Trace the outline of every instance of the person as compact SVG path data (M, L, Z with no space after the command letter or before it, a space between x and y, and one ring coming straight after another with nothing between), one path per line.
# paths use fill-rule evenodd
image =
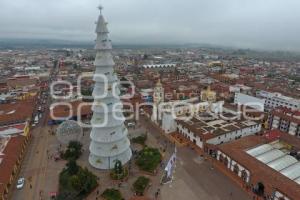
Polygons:
M155 199L159 198L158 197L158 192L156 192L155 195Z

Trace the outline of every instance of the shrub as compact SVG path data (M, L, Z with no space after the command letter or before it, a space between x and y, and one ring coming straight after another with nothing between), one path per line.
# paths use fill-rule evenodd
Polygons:
M162 156L161 155L158 149L154 148L145 147L144 149L139 152L137 156L136 163L139 167L140 169L148 172L153 173L161 161Z
M143 196L144 194L145 189L149 186L150 180L150 179L143 176L140 176L133 184L133 188L136 194L140 196Z
M114 169L111 171L110 175L112 179L117 180L121 180L125 178L125 176L126 178L128 174L128 170L125 168L123 168L121 161L117 160L115 163Z
M92 190L96 188L98 184L97 181L97 177L93 174L86 168L81 168L83 167L78 166L74 160L70 160L59 176L59 192L58 199L65 200L70 199L75 200L79 200L84 199L84 197L88 195Z
M132 139L132 143L134 143L139 144L144 146L147 139L147 135L143 135L133 138Z
M73 159L71 160L76 160L81 156L82 152L82 144L80 142L76 141L70 141L70 143L68 145L67 150L62 154L64 155L62 155L64 159L68 160Z
M108 200L123 200L122 196L119 190L115 189L106 189L102 194L101 196L105 199Z

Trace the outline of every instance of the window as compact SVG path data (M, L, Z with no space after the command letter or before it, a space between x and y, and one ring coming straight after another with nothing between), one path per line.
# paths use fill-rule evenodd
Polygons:
M220 154L219 159L220 162L223 162L224 158L222 154Z
M247 182L247 172L244 170L243 169L241 176L242 180L245 182Z
M234 168L233 170L235 174L238 174L239 172L239 168L237 164L236 165L235 163Z
M223 162L226 167L228 167L228 159L227 156L224 160L224 162Z

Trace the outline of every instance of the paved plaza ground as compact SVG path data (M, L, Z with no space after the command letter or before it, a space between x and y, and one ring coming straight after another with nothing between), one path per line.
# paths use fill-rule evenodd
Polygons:
M184 199L189 200L246 200L250 199L246 193L240 189L237 185L224 175L212 168L210 163L204 160L194 151L187 147L178 147L178 157L173 180L170 184L164 185L160 185L160 181L163 169L157 176L148 176L151 180L152 184L146 194L150 198L154 199L155 192L160 188L161 194L158 199L169 200L180 200ZM25 187L21 190L14 190L12 200L29 200L50 199L49 194L58 190L58 175L65 165L66 161L55 161L50 157L56 153L59 146L56 136L49 134L50 126L43 126L41 127L36 127L33 132L34 137L27 153L21 170L20 177L26 177L26 182ZM133 182L138 176L143 175L135 166L130 172L131 178L127 181L122 183L119 188L119 183L111 180L107 172L95 169L90 166L87 161L88 156L89 134L89 130L84 130L84 136L81 141L84 145L85 150L82 156L77 162L82 166L86 166L99 177L99 187L90 195L88 199L96 199L98 190L100 195L107 187L114 187L120 189L125 199L129 199L133 194L131 188ZM166 161L174 150L174 146L170 143L166 143L167 139L161 134L160 130L146 119L141 119L135 129L129 129L129 134L131 138L143 133L148 133L147 145L167 150L163 157ZM140 148L133 144L133 149Z

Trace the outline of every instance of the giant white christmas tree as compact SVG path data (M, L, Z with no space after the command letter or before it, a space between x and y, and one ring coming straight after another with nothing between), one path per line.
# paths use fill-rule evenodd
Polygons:
M130 147L130 142L127 137L128 131L124 124L124 117L122 111L113 109L114 105L120 104L120 100L119 96L120 92L118 88L112 86L119 81L118 80L113 68L114 67L114 63L111 51L112 51L112 46L111 41L108 36L109 32L107 28L107 24L102 14L102 8L100 5L100 15L97 22L96 32L97 36L95 48L96 50L96 56L94 64L96 69L93 79L95 82L93 93L94 101L92 108L93 116L91 120L92 130L90 135L91 141L89 149L90 151L89 161L92 166L99 169L112 169L116 160L120 160L124 164L128 162L132 155ZM105 76L106 80L102 77Z

